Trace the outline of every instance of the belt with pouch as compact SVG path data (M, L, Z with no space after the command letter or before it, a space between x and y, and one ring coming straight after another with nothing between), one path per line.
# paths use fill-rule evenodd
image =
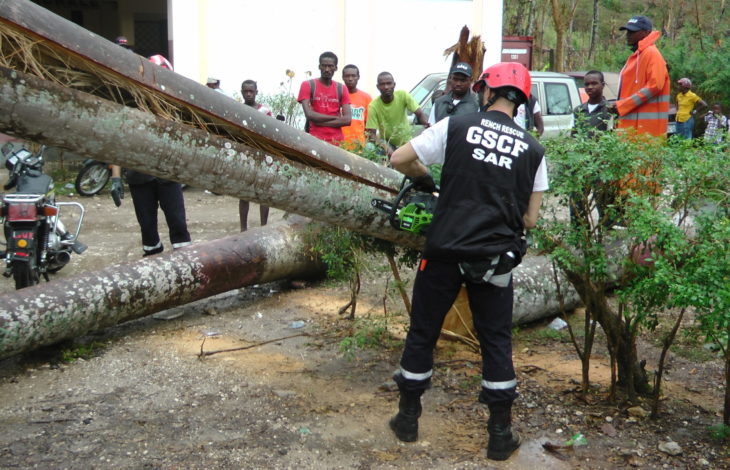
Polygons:
M460 262L458 265L462 276L465 281L477 284L488 283L500 287L507 287L511 279L511 272L513 268L520 264L522 256L513 251L509 251L485 260Z

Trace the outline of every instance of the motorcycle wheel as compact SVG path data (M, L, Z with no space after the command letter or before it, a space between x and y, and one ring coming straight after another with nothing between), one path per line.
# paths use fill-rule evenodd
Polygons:
M107 184L111 176L111 171L107 163L99 162L93 162L82 167L77 176L75 183L75 188L78 194L82 196L89 197L99 193Z
M38 272L31 268L30 264L23 261L15 260L11 262L11 267L17 290L38 284L39 280Z

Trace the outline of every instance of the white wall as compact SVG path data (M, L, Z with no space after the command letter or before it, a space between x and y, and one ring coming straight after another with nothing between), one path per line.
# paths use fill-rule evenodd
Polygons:
M202 82L209 76L220 78L222 87L230 92L238 91L242 80L250 78L258 81L260 92L269 94L278 92L281 83L286 81L285 70L290 69L295 72L292 88L295 95L302 80L319 75L317 68L319 54L329 49L338 55L340 68L335 77L341 82L341 68L348 63L355 63L361 70L360 88L376 96L375 80L378 73L387 70L394 74L399 89L409 89L429 72L447 71L448 63L442 52L457 41L462 25L468 25L473 34L481 34L487 46L485 65L497 62L500 57L502 30L502 0L169 0L169 29L173 42L175 71Z

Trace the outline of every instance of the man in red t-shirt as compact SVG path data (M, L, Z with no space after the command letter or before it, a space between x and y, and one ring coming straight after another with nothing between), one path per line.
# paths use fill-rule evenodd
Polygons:
M338 145L343 139L342 127L350 125L351 121L350 96L346 87L332 80L334 73L337 69L338 58L333 52L325 52L319 56L319 69L321 75L319 79L304 81L301 85L297 101L302 104L303 110L309 126L308 132L312 135L331 144ZM315 89L313 94L309 83L314 83Z

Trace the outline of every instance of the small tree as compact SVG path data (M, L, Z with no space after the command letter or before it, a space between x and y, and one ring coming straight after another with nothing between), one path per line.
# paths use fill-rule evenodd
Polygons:
M292 92L293 80L296 73L288 68L285 73L287 78L279 84L279 93L271 95L266 95L261 98L261 102L265 104L271 109L274 116L284 116L286 123L297 128L303 128L303 111L295 96ZM311 76L311 72L304 72L307 77Z
M639 393L649 393L652 388L636 352L636 339L641 328L653 329L661 312L676 308L683 314L686 308L696 306L697 295L687 296L694 287L687 280L697 278L696 269L686 258L700 259L714 256L704 245L708 232L698 231L687 237L689 216L709 200L723 199L729 178L717 170L726 166L724 153L713 147L694 148L689 144L671 145L642 138L606 133L597 139L578 134L574 138L549 142L548 151L551 173L551 199L558 199L545 214L543 228L536 234L540 246L550 254L578 292L594 320L600 324L606 334L610 355L618 370L618 383L624 386L630 400L634 401ZM665 349L669 347L682 320L678 317L672 333L665 338ZM607 294L609 288L616 289L616 300L610 303ZM661 369L654 383L655 397L661 380Z
M705 206L705 211L697 216L695 221L696 241L693 247L694 257L691 252L686 263L683 296L682 300L696 309L700 326L700 333L718 346L724 361L725 381L725 392L723 412L723 424L730 427L730 349L727 342L730 337L730 248L730 215L728 211L728 194L725 193L721 203L714 208Z

